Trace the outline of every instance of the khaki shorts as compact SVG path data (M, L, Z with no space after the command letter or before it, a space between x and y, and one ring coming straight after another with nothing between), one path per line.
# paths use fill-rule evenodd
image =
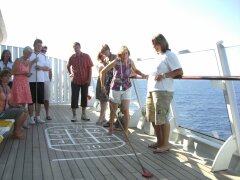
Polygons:
M156 125L161 125L166 123L167 121L168 123L168 117L170 108L170 104L173 97L173 92L163 91L158 91L154 92L150 92L147 94L146 103L146 117L149 122L155 122Z

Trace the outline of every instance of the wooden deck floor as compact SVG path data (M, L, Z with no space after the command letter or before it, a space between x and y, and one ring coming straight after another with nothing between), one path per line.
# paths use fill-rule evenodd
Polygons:
M27 141L12 140L9 135L0 145L0 179L5 180L31 180L54 179L59 180L64 179L69 180L74 179L81 180L85 179L88 180L95 179L99 180L104 179L125 179L129 180L140 179L146 179L142 177L142 170L137 161L128 143L124 143L121 132L115 132L113 136L108 136L106 129L95 125L98 113L89 109L87 114L91 115L91 121L88 123L84 122L70 123L71 114L71 110L69 106L61 105L56 106L51 106L51 110L50 114L53 120L41 125L35 125L26 131ZM155 175L152 179L181 179L185 180L206 179L239 179L239 177L232 175L224 171L216 173L210 172L210 168L204 164L203 160L183 151L179 148L173 147L170 152L161 154L153 154L151 149L146 148L148 144L156 139L152 136L148 136L137 129L130 129L131 133L130 139L144 167Z

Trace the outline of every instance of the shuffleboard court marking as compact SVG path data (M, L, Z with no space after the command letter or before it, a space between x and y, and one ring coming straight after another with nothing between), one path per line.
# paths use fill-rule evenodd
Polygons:
M49 148L54 150L68 152L78 152L97 151L101 150L101 151L114 149L119 148L125 145L126 143L114 134L110 136L108 135L108 131L104 128L100 126L95 125L91 123L76 123L72 124L66 123L61 123L60 125L55 123L49 123L47 124L52 124L52 127L49 127L45 129L45 134L47 142ZM111 146L107 148L102 147L105 144L111 144Z

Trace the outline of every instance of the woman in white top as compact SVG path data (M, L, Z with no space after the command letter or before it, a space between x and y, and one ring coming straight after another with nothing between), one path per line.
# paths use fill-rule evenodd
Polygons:
M3 51L1 55L0 66L0 71L5 70L7 70L11 72L12 70L13 63L12 60L11 53L10 51L6 49L6 50ZM13 78L11 77L10 77L8 85L9 85L11 89L12 86L12 82Z
M148 78L148 92L146 100L146 114L147 118L152 124L154 128L157 139L157 142L148 146L150 148L154 148L154 153L159 153L164 152L169 150L169 140L168 142L169 137L170 125L168 121L168 116L170 108L170 104L173 97L173 78L177 76L183 76L183 71L176 55L170 51L168 43L164 36L161 34L156 35L158 36L153 37L152 42L153 46L157 53L158 57L154 59L149 68L151 71Z

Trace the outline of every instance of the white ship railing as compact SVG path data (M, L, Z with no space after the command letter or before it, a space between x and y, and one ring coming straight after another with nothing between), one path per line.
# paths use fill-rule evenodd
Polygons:
M227 169L234 153L239 155L240 147L240 122L238 109L233 86L232 81L225 81L224 87L225 86L224 93L231 126L232 134L222 145L212 141L204 141L211 145L218 144L220 148L213 162L212 171L217 171ZM48 57L52 62L53 77L51 85L51 95L50 104L70 104L71 100L71 91L70 78L67 72L66 65L67 61L60 59L56 58ZM135 79L132 80L133 86L132 90L136 95L136 99L138 108L136 112L132 113L131 127L135 127L142 128L149 134L153 134L153 130L150 124L145 122L144 111L144 106L141 100L141 96L139 90L138 84ZM240 77L231 76L227 59L225 48L221 42L217 44L217 51L219 56L219 60L221 69L221 75L230 80L235 80L234 78L238 79ZM0 53L5 49L11 50L12 54L12 59L13 61L18 57L22 56L22 52L23 48L12 46L4 45L0 45ZM177 116L174 111L173 107L170 115L171 119L172 131L176 130L183 133L178 125ZM92 97L89 103L90 107L94 104L95 100L94 93L96 87L92 79L92 84L89 90ZM219 78L219 79L223 80L222 77L205 76L200 78L212 79L211 78L215 79ZM182 79L196 79L200 77L186 76ZM198 138L194 134L192 137Z
M68 75L66 67L67 61L60 59L56 58L48 57L52 63L53 76L51 86L51 90L50 103L53 104L68 104L71 102L70 97L71 97L70 84L70 78ZM22 56L22 54L23 48L19 47L5 45L1 45L0 48L0 52L1 52L5 49L9 49L12 54L12 60L15 61L15 59Z

